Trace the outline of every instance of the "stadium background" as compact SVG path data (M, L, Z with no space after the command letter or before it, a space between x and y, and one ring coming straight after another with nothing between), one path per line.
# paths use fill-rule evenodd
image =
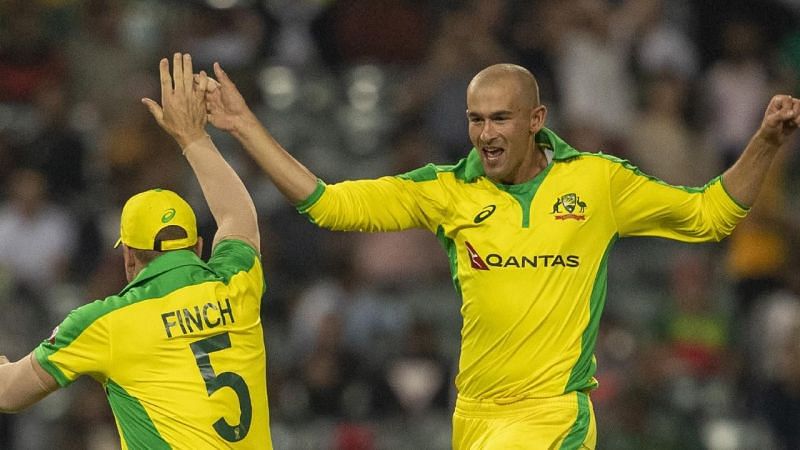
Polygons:
M577 148L619 155L673 184L701 185L729 165L757 127L768 99L777 92L799 93L800 82L800 3L796 0L549 0L527 1L471 0L212 0L200 1L4 0L0 2L0 336L0 350L14 360L24 356L76 305L118 292L125 282L120 252L114 249L121 205L133 193L159 185L185 193L198 211L202 233L209 239L214 227L195 182L176 145L158 128L138 99L158 96L157 60L176 51L190 52L198 69L220 61L281 143L326 181L399 173L429 162L453 162L469 149L464 112L466 82L480 69L495 62L517 62L537 74L550 115L547 123ZM593 396L599 423L599 449L800 449L800 312L798 143L796 138L774 167L757 207L731 238L720 244L692 246L651 239L622 240L611 255L608 300L597 347L599 388ZM211 132L219 146L245 180L259 208L267 289L262 312L269 358L269 386L274 444L277 449L362 449L447 448L459 334L459 302L448 276L446 258L433 237L421 231L387 234L334 233L316 229L290 207L231 138ZM105 449L119 446L113 420L99 385L83 379L20 415L0 417L0 449Z

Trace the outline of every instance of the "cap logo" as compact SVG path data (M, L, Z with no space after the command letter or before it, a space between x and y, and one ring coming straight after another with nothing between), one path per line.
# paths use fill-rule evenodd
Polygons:
M163 214L161 219L162 223L167 223L173 219L177 211L173 208L169 208Z

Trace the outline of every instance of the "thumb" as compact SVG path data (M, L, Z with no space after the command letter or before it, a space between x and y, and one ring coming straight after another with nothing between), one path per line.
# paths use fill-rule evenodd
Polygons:
M213 65L214 72L216 76L220 83L224 85L229 84L233 84L233 83L226 73L221 67L221 65L216 61Z
M162 108L158 104L158 103L148 98L142 98L141 101L148 109L151 114L159 124L163 124L163 112Z
M779 127L783 123L789 121L793 119L795 115L794 111L791 109L779 109L781 110L774 111L766 115L765 120L767 126L775 128Z

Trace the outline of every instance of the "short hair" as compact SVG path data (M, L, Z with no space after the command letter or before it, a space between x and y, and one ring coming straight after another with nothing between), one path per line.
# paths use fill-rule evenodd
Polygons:
M183 227L175 225L170 225L163 228L156 234L155 241L156 248L160 248L161 241L167 241L185 238L189 235ZM169 251L182 250L191 250L195 245L190 246L178 249L162 251L154 250L147 250L131 248L136 259L145 265L148 264L158 257Z
M469 84L468 90L475 87L479 83L488 81L492 82L502 78L511 78L515 81L521 92L520 93L531 102L534 108L540 105L539 87L535 76L527 69L519 65L507 63L501 63L488 66L475 75Z

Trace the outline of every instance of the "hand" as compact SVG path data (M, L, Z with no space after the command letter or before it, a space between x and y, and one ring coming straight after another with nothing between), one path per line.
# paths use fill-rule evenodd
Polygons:
M208 78L205 72L201 71L197 79L193 76L191 56L187 54L175 53L173 57L173 76L170 76L168 59L164 58L159 63L161 86L162 106L147 97L142 100L159 125L173 137L182 148L205 136L205 126L207 122L205 99L205 95L208 84Z
M237 88L218 63L214 63L213 69L218 82L210 78L206 86L206 105L209 122L218 129L229 132L235 132L242 126L242 122L251 118L252 114L244 99Z
M779 146L783 145L788 139L791 134L800 126L800 99L787 95L776 95L771 100L766 110L759 132L762 138L774 145Z
M5 356L4 355L0 355L0 365L8 364L10 363L9 359Z

